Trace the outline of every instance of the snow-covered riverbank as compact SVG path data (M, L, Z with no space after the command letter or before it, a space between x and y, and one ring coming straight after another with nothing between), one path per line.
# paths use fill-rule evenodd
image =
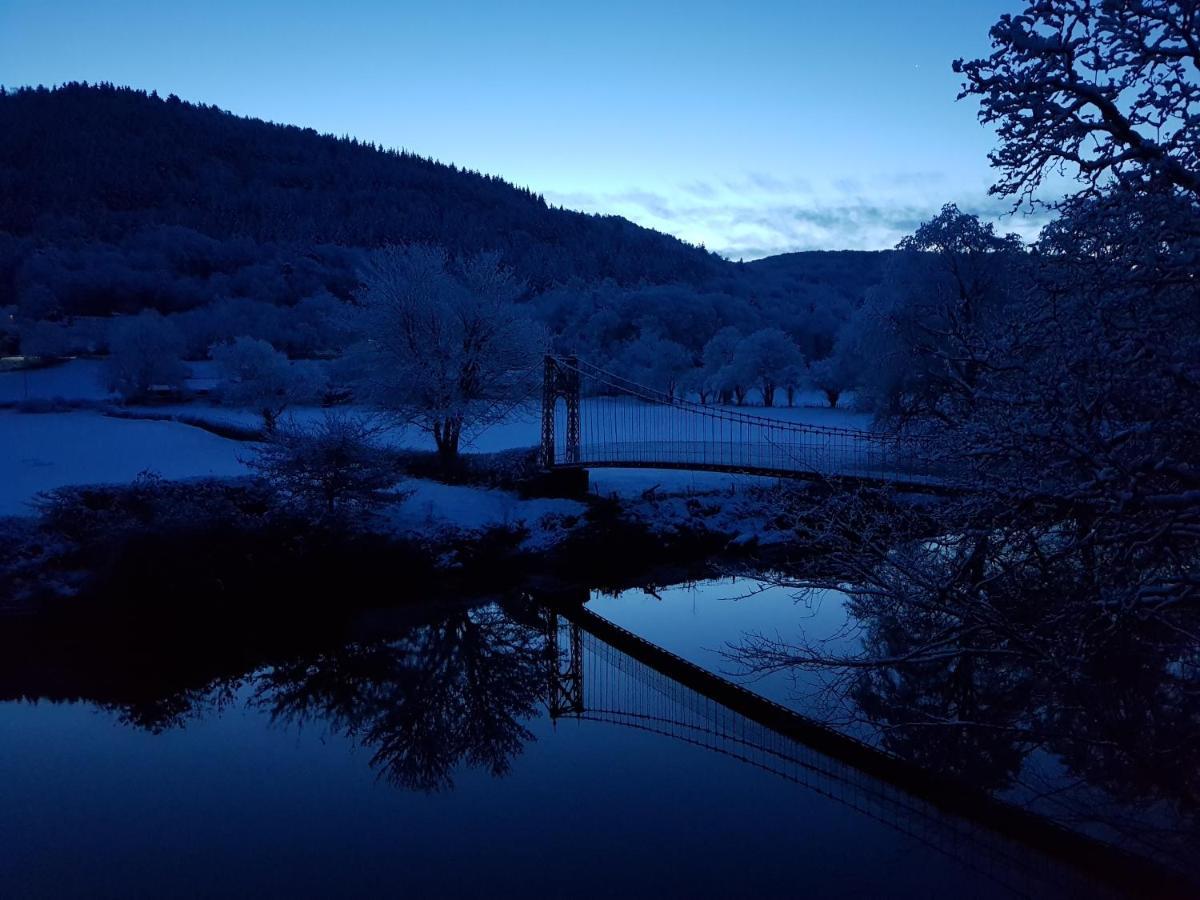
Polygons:
M92 546L112 541L117 554L127 534L163 532L169 542L172 530L191 525L188 510L198 503L200 526L233 532L277 527L252 515L247 519L211 517L211 498L253 484L247 462L256 453L256 443L180 421L135 416L175 417L254 428L253 414L202 402L137 409L110 407L87 388L93 363L73 363L78 390L46 411L25 402L0 410L0 521L9 545L0 556L0 582L7 578L11 596L34 587L45 574L60 595L86 583L96 555ZM426 463L410 469L398 453L398 480L389 498L375 512L338 525L348 541L363 536L408 548L437 570L456 573L481 566L480 555L528 570L598 540L631 541L642 563L677 551L683 557L783 544L790 535L771 518L773 479L722 474L629 469L593 471L588 495L570 500L523 496L510 476L492 477L509 466L505 456L473 455L468 474L445 484ZM495 451L529 447L537 438L537 422L523 413L489 432L474 448ZM38 495L64 489L69 491L56 525L39 516ZM391 450L424 450L420 435L398 428L387 435ZM56 373L54 383L62 391L71 387L62 367L34 372ZM147 495L130 504L128 492L135 481ZM0 375L0 385L11 393L12 381L24 373ZM93 531L74 534L77 519ZM70 489L88 485L106 486L81 493ZM258 505L269 510L275 501L267 495ZM161 510L143 517L146 503ZM180 511L168 507L181 499Z

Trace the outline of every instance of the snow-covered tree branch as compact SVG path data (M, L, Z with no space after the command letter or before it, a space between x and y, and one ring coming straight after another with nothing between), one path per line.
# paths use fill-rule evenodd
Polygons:
M523 289L492 253L451 261L442 249L426 246L387 247L373 254L364 275L356 323L361 336L362 386L369 400L432 435L444 462L456 459L461 443L506 418L511 411L530 397L545 341L543 333L517 301Z

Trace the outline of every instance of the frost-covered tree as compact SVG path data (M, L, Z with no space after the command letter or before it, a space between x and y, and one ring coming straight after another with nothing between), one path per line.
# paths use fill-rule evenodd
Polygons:
M1131 771L1196 771L1194 759L1171 756L1175 747L1194 748L1179 698L1197 696L1195 658L1200 610L1200 164L1200 119L1195 110L1200 62L1200 17L1195 3L1172 0L1037 0L1018 16L1004 16L992 32L995 53L986 60L956 64L967 77L966 94L979 96L984 120L999 125L997 194L1028 199L1049 173L1076 176L1076 190L1056 204L1058 215L1027 254L1003 246L986 230L955 215L905 241L904 274L914 290L888 290L871 312L891 336L900 367L896 395L911 399L899 434L966 490L935 508L936 523L873 492L838 495L816 508L806 496L791 512L799 540L827 551L834 578L808 586L854 587L849 607L865 624L862 652L754 637L739 652L752 672L816 665L851 671L857 705L885 723L889 741L915 723L904 752L966 746L965 762L996 751L995 734L1020 732L1025 747L1072 741L1067 764L1111 771L1125 752L1135 757L1114 793L1128 790ZM1093 710L1074 720L1051 695L1065 684L1073 697L1098 696L1090 706L1118 710L1111 719ZM989 681L999 686L994 702L978 705L978 688ZM1012 714L1002 727L991 716L1022 695ZM1039 726L1037 709L1055 711ZM1145 713L1131 729L1129 710Z
M381 429L378 425L358 414L345 411L328 411L319 419L309 424L281 423L246 464L300 511L327 519L355 512L365 513L395 495L387 493L398 481L398 471L394 461L375 443Z
M1200 503L1183 503L1200 484L1200 340L1196 259L1200 259L1200 206L1181 192L1146 193L1121 190L1077 203L1046 230L1036 249L1033 287L996 332L971 410L955 428L960 445L973 447L972 458L1006 489L1092 499L1124 528L1144 513L1161 525L1174 515L1200 517Z
M488 427L506 418L513 408L527 400L535 386L537 372L546 343L543 330L532 321L524 307L516 302L523 290L519 281L490 253L451 262L443 249L426 246L389 247L375 252L364 272L356 324L363 339L358 349L362 355L363 391L372 402L431 435L444 462L456 460L463 437L469 440Z
M776 388L802 361L800 351L788 335L778 328L763 328L749 335L738 344L732 364L738 375L736 382L743 385L754 384L759 388L764 406L772 407Z
M806 383L807 375L803 361L799 361L784 370L781 376L781 384L784 390L788 407L794 407L798 390Z
M113 323L109 342L110 352L103 371L104 385L127 401L143 399L155 388L178 390L182 388L188 375L188 370L182 360L184 340L176 326L156 311L146 310L136 316L120 319Z
M984 59L955 61L954 68L966 78L960 97L979 97L981 121L996 126L1000 144L990 155L1001 176L992 191L1000 195L1030 200L1049 174L1077 176L1092 194L1111 182L1143 181L1162 184L1200 199L1200 18L1193 0L1036 0L1019 15L1004 14L991 30L993 53Z
M279 417L289 406L317 401L324 389L324 381L319 371L311 365L291 363L286 356L265 341L247 337L238 337L232 343L215 345L210 352L221 377L219 392L223 402L253 409L261 414L267 432L274 431Z
M728 326L719 330L704 346L702 356L704 378L709 388L722 403L729 403L731 398L736 396L740 405L745 394L745 383L739 381L735 363L739 346L744 337L736 327Z
M686 348L674 341L651 332L642 334L635 340L624 346L616 360L617 371L624 377L663 392L673 399L680 390L683 380L692 369L692 359Z
M1194 564L1200 556L1200 321L1195 312L1200 302L1200 196L1195 192L1200 138L1194 118L1196 16L1187 4L1157 1L1092 3L1048 0L993 28L996 51L988 60L958 66L968 79L966 91L980 94L986 120L999 123L997 193L1027 197L1049 170L1076 175L1079 189L1056 204L1059 213L1028 256L991 250L980 259L1020 259L1021 277L1000 279L1000 292L955 320L962 328L935 321L935 340L916 345L921 377L938 382L937 401L916 406L913 426L933 436L926 444L966 474L975 490L970 500L975 518L992 523L987 540L1041 553L1051 545L1090 581L1096 602L1142 615L1158 615L1167 604L1186 609L1200 598ZM997 525L1008 509L1021 514Z
M809 380L814 387L823 393L830 408L836 408L843 393L853 387L855 375L854 366L851 360L835 349L835 353L824 359L812 363L809 369Z
M962 406L971 404L982 368L988 364L996 324L1002 322L1019 291L1023 258L1021 242L1015 235L999 236L992 225L947 203L939 213L901 241L884 284L875 291L842 334L842 353L859 358L863 384L878 413L902 420L929 415L945 420L957 415Z

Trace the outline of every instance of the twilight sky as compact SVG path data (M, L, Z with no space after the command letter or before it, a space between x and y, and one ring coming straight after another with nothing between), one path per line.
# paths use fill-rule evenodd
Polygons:
M959 81L949 69L952 58L987 53L987 30L1000 14L1023 6L1016 0L791 0L787 2L624 2L500 2L496 0L288 2L0 0L0 83L9 86L99 80L175 94L243 114L376 141L505 177L570 208L616 213L739 259L798 249L886 248L949 200L993 218L1007 207L988 198L990 133L976 122L974 103L954 101ZM1033 236L1032 220L1003 217L999 226Z

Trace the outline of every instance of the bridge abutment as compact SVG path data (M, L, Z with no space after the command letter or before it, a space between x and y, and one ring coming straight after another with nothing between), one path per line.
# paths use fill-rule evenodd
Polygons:
M559 468L552 467L545 470L521 483L519 487L519 494L524 497L533 497L579 499L586 497L589 491L589 481L588 470L581 468Z

